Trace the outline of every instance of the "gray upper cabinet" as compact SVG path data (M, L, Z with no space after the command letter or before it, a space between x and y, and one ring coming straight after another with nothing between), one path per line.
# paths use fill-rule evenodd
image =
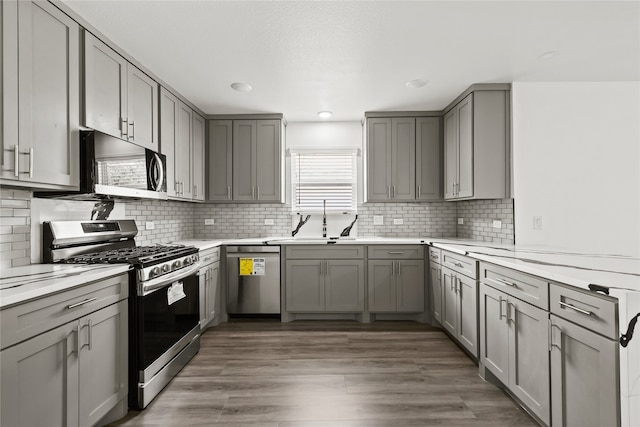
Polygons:
M193 113L191 108L179 100L177 112L177 124L176 141L174 153L175 163L176 196L185 199L192 199L193 186L192 167L193 148L192 139Z
M284 195L282 184L283 161L281 120L256 119L258 120L210 120L209 165L209 200L217 201L268 202L281 202Z
M469 199L492 199L509 197L510 153L510 90L506 88L484 88L477 86L470 89L470 93L445 110L444 123L444 194L446 200Z
M160 152L166 156L166 169L167 175L166 179L167 185L167 193L169 197L176 197L177 191L177 182L175 174L175 151L178 126L177 127L178 110L180 102L177 97L163 87L160 87Z
M416 119L412 117L397 117L395 118L374 118L368 119L367 137L368 191L368 201L404 201L415 200L416 178L415 162L416 146Z
M12 181L12 185L28 186L34 188L59 189L77 188L79 181L78 143L79 121L79 58L80 54L79 25L48 2L14 1L3 1L1 6L2 16L2 125L0 135L2 139L1 179Z
M232 120L210 120L208 131L208 171L209 175L208 184L208 199L214 201L232 201L232 164L233 142L232 138L233 132L233 124Z
M205 197L205 121L201 116L194 112L193 111L192 138L192 162L193 184L193 190L192 195L194 200L204 201Z
M131 64L116 52L89 32L84 31L84 49L84 125L91 128L154 150L158 149L158 86L156 82Z
M416 165L416 200L423 201L434 200L438 200L442 198L441 159L441 119L438 117L416 117L416 153L415 157Z

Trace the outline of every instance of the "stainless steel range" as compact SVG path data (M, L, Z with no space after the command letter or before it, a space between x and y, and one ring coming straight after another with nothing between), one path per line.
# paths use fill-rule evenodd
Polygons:
M129 320L129 405L131 409L144 409L151 401L186 364L198 351L200 346L199 323L199 283L197 274L200 267L197 247L174 245L137 246L134 239L138 231L134 220L109 220L105 221L67 221L47 222L43 223L43 262L81 263L86 264L125 263L133 266L130 276Z

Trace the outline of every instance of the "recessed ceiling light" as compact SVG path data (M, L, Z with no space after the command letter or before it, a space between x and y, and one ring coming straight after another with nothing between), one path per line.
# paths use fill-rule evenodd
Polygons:
M237 91L242 92L250 92L252 89L251 85L244 83L240 82L236 82L231 84L231 88Z
M317 113L320 118L326 119L331 117L332 116L332 112L330 111L321 111Z
M539 56L539 59L544 60L548 60L553 58L559 53L556 51L549 51L544 53Z
M416 79L414 80L408 81L406 84L407 87L416 89L424 86L427 84L427 80L423 79Z

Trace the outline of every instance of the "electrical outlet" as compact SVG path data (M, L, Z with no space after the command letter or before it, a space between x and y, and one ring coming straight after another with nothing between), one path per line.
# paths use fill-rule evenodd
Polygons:
M155 229L155 225L153 221L146 221L145 224L145 229L148 230L153 230Z
M500 220L493 220L493 225L492 223L493 228L500 229L502 228L502 221Z
M265 219L264 221L264 225L274 225L274 219Z
M373 224L376 225L383 225L383 216L381 215L374 215L373 218Z
M211 218L207 219L205 219L204 222L205 225L214 225L215 223L215 219Z
M542 221L542 217L540 216L534 216L533 219L533 229L537 230L541 230L543 227Z
M459 225L463 225L464 223L464 219L460 217L460 218L457 219L457 224Z
M396 225L402 225L403 223L403 219L401 218L395 218L397 219L393 219L393 224Z

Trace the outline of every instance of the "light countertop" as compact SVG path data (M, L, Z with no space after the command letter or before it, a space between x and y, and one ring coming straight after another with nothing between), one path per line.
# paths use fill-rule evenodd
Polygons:
M16 304L22 303L48 295L57 293L92 282L115 276L129 271L130 267L128 264L90 265L69 264L33 264L27 266L3 269L0 278L0 310Z

